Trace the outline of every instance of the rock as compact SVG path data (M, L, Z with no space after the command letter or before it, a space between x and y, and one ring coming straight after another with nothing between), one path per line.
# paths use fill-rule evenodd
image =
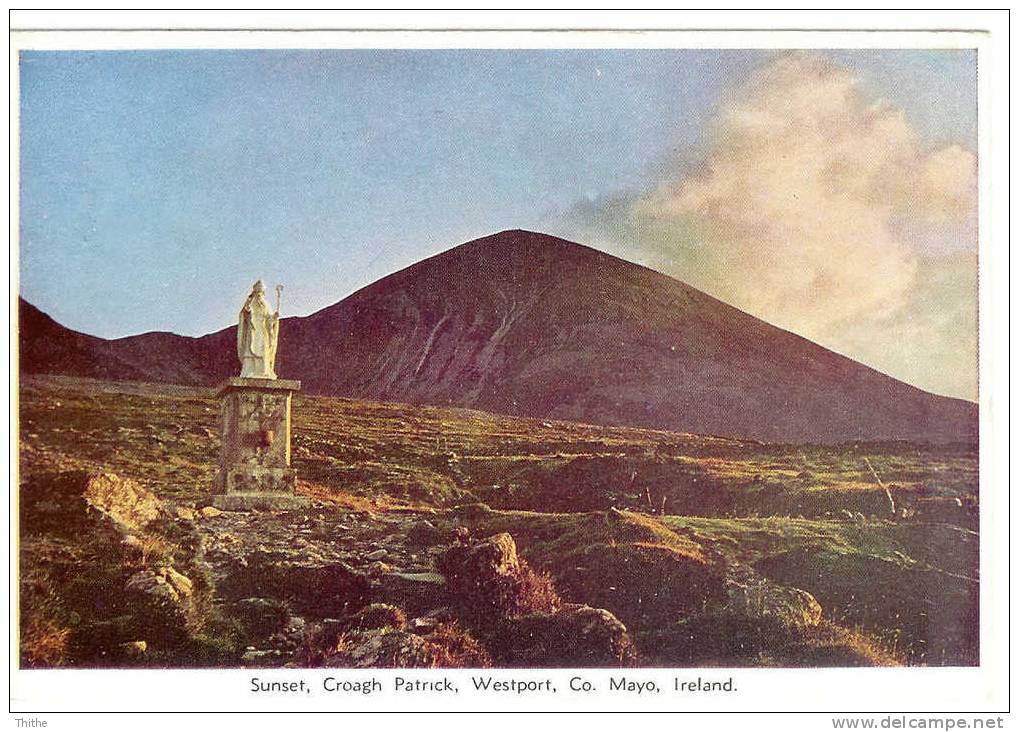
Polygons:
M338 636L342 633L345 626L345 621L334 618L324 618L317 622L309 625L310 632L317 637L326 639L330 643L334 642Z
M391 576L403 581L411 583L424 585L445 586L446 582L444 575L434 572L421 572L417 573L392 573Z
M469 547L455 547L446 554L446 564L456 567L464 577L496 576L494 575L511 576L519 570L519 563L515 543L510 534L504 532L487 538Z
M187 637L199 619L201 612L199 600L196 596L193 582L189 578L169 566L156 569L144 569L130 576L125 585L129 607L134 617L133 626L135 632L149 640L158 641L163 645L176 643Z
M119 644L118 648L124 657L135 658L144 655L147 650L147 642L143 640L136 641L131 641Z
M548 578L537 574L517 554L515 542L509 533L499 533L472 545L450 547L439 559L439 569L446 578L450 598L469 622L482 624L504 616L514 616L537 612L553 612L559 607L560 599Z
M802 640L806 631L820 624L822 607L810 593L768 580L746 565L734 564L726 570L725 596L699 613L671 626L662 628L658 641L667 654L669 662L676 665L699 664L706 660L738 665L756 653Z
M567 604L556 613L538 613L504 620L497 627L488 647L497 660L511 666L540 667L622 667L635 665L638 657L636 648L624 624L609 611L576 604Z
M411 631L417 634L426 634L438 627L441 623L439 620L425 617L418 617L409 622L408 627Z
M137 536L133 534L128 534L122 539L121 543L123 547L133 553L139 554L143 552L145 546L143 541Z
M40 529L67 533L80 534L93 516L105 517L116 523L123 531L131 533L138 532L163 515L162 505L156 496L135 481L107 472L66 471L36 474L22 486L21 525L29 530Z
M730 569L726 576L726 587L727 597L722 609L726 613L747 619L752 622L778 626L785 629L815 627L821 622L822 608L815 598L806 591L772 582L746 566L738 565Z
M111 472L87 475L82 495L92 508L102 511L122 525L129 528L143 528L161 516L162 510L160 502L152 492L147 490L131 479L121 478Z
M445 607L436 608L424 615L413 619L408 624L409 629L416 633L423 634L429 633L440 625L451 623L456 621L455 613L449 608Z
M179 605L185 603L191 598L193 591L193 584L188 578L171 568L164 567L158 570L142 570L132 575L127 581L126 589L142 593L161 601Z
M485 518L492 513L491 507L482 502L476 502L474 503L462 504L454 507L457 516L468 521Z
M407 625L407 619L405 613L399 608L392 605L381 603L372 603L355 614L345 623L345 627L351 630L373 630L385 628L404 629Z
M344 635L341 642L324 657L321 665L325 667L382 668L484 668L492 665L487 651L469 634L454 626L444 626L435 632L424 636L391 628L354 632Z
M200 509L201 515L205 518L214 518L222 515L223 512L219 509L213 506L206 506Z
M380 560L386 557L388 554L387 550L380 548L365 555L364 559L370 562L373 561Z
M228 610L229 614L239 620L248 638L261 639L281 630L285 627L290 617L286 604L279 599L260 597L252 597L239 600L231 605Z
M421 520L412 525L407 533L408 540L416 544L423 545L432 545L442 543L444 536L442 532L430 522L426 520Z
M956 562L955 567L932 568L926 559L933 547L910 549L905 547L907 560L888 552L874 553L847 552L822 545L800 547L757 561L754 569L777 583L806 590L825 608L848 608L856 612L849 622L856 622L864 609L868 618L894 622L902 637L920 639L927 658L957 665L972 665L978 662L978 636L975 631L980 605L980 580L966 575L967 567L978 567L979 538L976 533L965 529L943 526L939 547L952 546L951 554L942 553L941 562Z
M193 584L191 580L171 567L166 567L163 571L164 575L171 586L183 597L190 598L193 593Z
M396 605L416 614L426 613L437 607L448 604L445 578L436 572L414 573L395 572L381 575L379 585L372 594L378 601Z

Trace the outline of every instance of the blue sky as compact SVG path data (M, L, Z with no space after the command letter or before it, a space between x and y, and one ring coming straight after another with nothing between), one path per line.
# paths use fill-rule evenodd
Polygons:
M725 96L779 52L690 50L408 50L78 52L23 52L20 61L21 189L21 295L70 327L107 338L160 329L196 336L229 325L253 279L285 283L284 315L308 314L399 268L463 241L507 228L528 228L575 236L564 214L579 201L655 187L664 168L696 160L707 127ZM974 62L971 52L901 51L836 51L825 55L859 75L861 88L900 107L926 143L954 142L975 149Z

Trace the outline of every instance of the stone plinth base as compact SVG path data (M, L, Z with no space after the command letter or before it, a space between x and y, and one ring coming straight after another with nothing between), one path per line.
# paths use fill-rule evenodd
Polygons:
M312 502L306 497L280 493L273 493L259 492L257 493L237 493L214 495L212 499L212 506L225 511L274 510L285 510L309 507Z
M221 401L221 427L222 443L218 472L213 485L213 505L223 510L293 508L309 505L309 500L295 496L296 473L290 466L291 406L292 394L300 388L300 381L233 377L222 383L217 391Z
M296 471L291 468L275 468L243 465L230 468L221 467L219 472L216 476L213 489L213 494L250 493L277 493L294 494L296 487Z

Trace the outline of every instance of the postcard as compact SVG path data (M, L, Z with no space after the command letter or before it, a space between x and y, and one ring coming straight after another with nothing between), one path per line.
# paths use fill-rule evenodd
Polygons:
M992 161L1008 144L988 137L996 59L988 30L929 32L879 31L357 31L15 31L12 36L12 349L12 719L60 726L59 712L559 711L818 712L821 725L1002 727L1007 705L1007 476L1003 376L986 363L1006 321L987 287L1008 259L990 212Z

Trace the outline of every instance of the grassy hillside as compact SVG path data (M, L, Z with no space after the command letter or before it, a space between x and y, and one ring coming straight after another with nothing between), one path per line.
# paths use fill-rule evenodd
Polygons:
M438 559L460 529L478 538L507 531L528 563L554 583L563 600L608 609L626 625L645 665L973 664L977 662L977 464L974 450L909 444L780 445L656 431L512 418L475 411L303 396L295 398L293 452L302 492L316 499L308 512L200 516L193 511L207 505L218 449L218 406L208 390L56 377L33 377L21 385L20 423L22 503L72 471L102 471L138 481L164 504L169 516L142 534L186 574L200 575L208 596L185 646L168 641L129 661L145 665L299 663L300 653L277 644L253 661L248 647L258 645L236 610L275 590L250 586L240 569L258 561L315 571L341 563L365 581L358 601L393 601L409 612L431 611L445 602L435 584L401 579L434 575ZM69 580L68 566L112 561L78 536L46 528L22 511L22 632L42 649L22 660L37 665L128 663L96 649L100 632L127 611L98 607ZM735 592L785 599L804 589L821 604L823 621L749 627L731 609ZM323 613L329 598L306 596L292 581L282 595L287 617L327 620L355 608L344 605ZM116 555L112 562L125 576L146 565ZM132 629L117 636L118 647L145 630ZM114 586L120 575L97 578Z

